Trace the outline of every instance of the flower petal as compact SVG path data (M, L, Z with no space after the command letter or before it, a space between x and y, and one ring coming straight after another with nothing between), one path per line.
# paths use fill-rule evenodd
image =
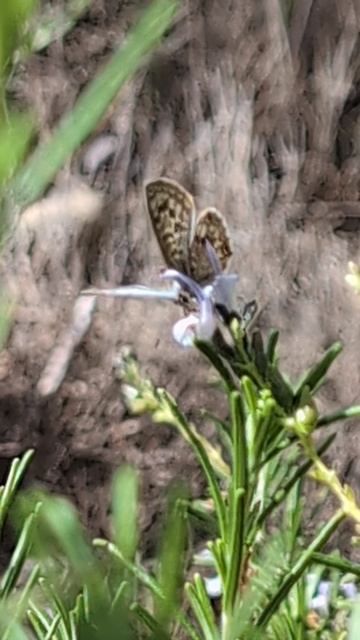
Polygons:
M173 333L175 340L184 346L191 346L195 337L204 340L210 340L212 337L216 328L216 321L213 297L213 287L210 285L201 289L199 284L191 278L182 273L172 269L168 269L161 276L163 279L172 280L180 285L196 298L199 306L199 316L195 315L189 316L184 321L180 321L174 326Z
M185 348L188 348L193 346L194 339L196 338L196 329L199 323L199 317L194 314L192 314L176 322L174 326L172 331L173 337L178 344Z
M234 296L236 284L238 280L238 276L235 274L223 274L217 276L214 281L212 285L213 289L214 302L217 304L222 305L229 311L234 310Z
M204 580L206 592L210 599L217 599L221 597L222 593L222 586L220 577L218 575L211 577L205 577Z
M199 284L194 280L190 277L174 269L167 269L159 276L163 279L168 280L172 280L178 283L182 288L186 290L198 300L199 304L203 296L203 291Z
M217 324L212 301L210 297L204 297L200 304L200 316L196 332L197 337L202 340L210 340L212 337L216 328L216 324Z

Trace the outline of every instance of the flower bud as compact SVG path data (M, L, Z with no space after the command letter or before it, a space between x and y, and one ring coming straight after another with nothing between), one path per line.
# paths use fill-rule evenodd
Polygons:
M296 422L309 427L314 427L316 423L317 419L317 412L314 406L306 405L296 411L295 416Z

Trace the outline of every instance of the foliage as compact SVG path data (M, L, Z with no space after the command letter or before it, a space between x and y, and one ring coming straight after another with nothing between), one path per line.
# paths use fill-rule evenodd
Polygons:
M36 0L15 0L11 2L1 2L0 7L0 242L5 230L5 223L1 204L9 182L23 159L28 147L32 133L32 127L30 119L27 114L19 113L9 107L6 94L7 84L18 49L27 36L28 19L36 5ZM11 316L12 306L4 295L0 295L0 348L5 343L8 333Z
M345 516L349 515L359 522L358 508L350 488L342 486L333 471L327 469L321 458L336 436L326 435L315 444L312 436L319 425L326 425L349 414L359 414L359 407L353 407L330 416L318 416L314 397L322 383L330 366L341 350L339 343L334 344L315 365L293 385L280 372L276 350L278 334L272 331L265 346L258 331L250 339L235 316L230 321L226 336L218 333L214 344L198 342L198 347L216 369L228 398L229 416L227 421L211 416L220 436L216 446L206 441L196 426L189 423L171 396L163 389L155 389L150 381L142 378L135 361L129 354L125 354L120 375L123 382L123 393L130 409L136 412L150 411L154 421L173 425L190 443L207 478L210 502L213 508L210 514L203 503L202 515L211 521L210 529L217 532L208 545L221 582L222 610L220 628L211 614L211 606L200 577L185 589L202 634L207 638L232 638L281 637L298 638L309 632L306 600L304 596L304 578L314 561L314 555L322 549ZM309 471L339 498L341 507L306 545L302 540L300 488L304 477ZM284 518L282 527L276 526L274 535L270 533L281 509Z
M158 555L151 563L141 561L137 520L138 480L135 470L124 466L114 477L112 493L111 539L87 540L73 507L65 499L40 492L22 493L15 511L19 539L1 584L2 629L4 638L26 637L24 620L36 638L105 638L126 637L170 638L179 635L196 640L277 639L339 639L354 636L358 625L358 609L351 614L351 601L344 598L342 588L347 580L354 590L360 567L323 548L347 514L357 520L357 507L348 488L342 486L334 474L324 483L340 500L340 506L310 540L304 533L303 486L305 475L316 469L335 436L325 434L315 445L311 439L319 424L329 424L331 417L317 415L314 395L340 348L335 344L313 368L294 385L280 373L276 351L277 334L272 333L265 347L259 335L251 340L233 316L226 336L218 334L214 344L199 342L198 346L221 376L221 388L228 398L229 414L225 420L204 411L204 418L214 421L219 441L208 442L194 423L190 423L170 394L141 376L136 360L129 352L124 353L119 370L123 395L131 411L150 412L154 421L174 426L192 447L206 478L208 489L202 500L192 501L180 486L169 493L169 506ZM2 524L32 453L15 462L1 496L0 513ZM187 526L199 527L211 533L206 543L211 555L186 553ZM202 564L207 564L220 581L220 615L213 606ZM327 583L332 589L322 608L316 608L316 592ZM20 591L15 587L31 558L30 573ZM310 512L314 513L318 505L314 503Z

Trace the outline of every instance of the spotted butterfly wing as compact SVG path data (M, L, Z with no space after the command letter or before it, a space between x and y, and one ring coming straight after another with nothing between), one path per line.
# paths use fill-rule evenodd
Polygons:
M190 274L198 283L205 283L211 281L217 273L225 270L229 263L233 253L230 235L225 219L221 213L213 207L209 207L200 213L195 226L193 238L192 238L189 251L189 260Z
M145 184L145 190L147 206L156 237L167 266L185 273L189 273L189 247L195 224L195 209L193 197L182 187L176 181L165 178L160 178Z

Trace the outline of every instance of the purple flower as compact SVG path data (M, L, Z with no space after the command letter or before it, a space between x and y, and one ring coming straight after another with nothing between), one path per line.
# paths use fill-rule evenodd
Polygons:
M354 599L358 596L358 591L356 586L354 582L346 582L340 586L341 590L346 598L349 599Z
M173 328L173 336L176 341L184 347L192 346L194 339L198 338L202 340L210 340L214 334L217 324L216 303L223 306L230 311L232 307L232 298L237 276L232 274L228 275L224 275L220 274L216 276L212 284L202 287L194 280L188 276L173 269L168 269L160 276L165 280L170 280L176 283L184 290L190 294L196 301L198 305L198 313L189 315L176 323Z
M233 308L233 296L236 282L238 278L235 274L222 274L221 266L217 255L211 244L207 242L206 250L214 275L212 282L202 287L192 278L174 269L168 269L159 277L173 282L173 286L166 290L153 289L142 285L133 285L123 286L111 289L104 289L92 288L82 291L82 295L105 296L116 298L149 299L168 300L178 302L182 290L186 291L197 303L198 311L178 321L173 328L173 336L176 342L184 347L192 346L195 338L203 340L211 340L217 325L218 315L216 305L230 312Z

